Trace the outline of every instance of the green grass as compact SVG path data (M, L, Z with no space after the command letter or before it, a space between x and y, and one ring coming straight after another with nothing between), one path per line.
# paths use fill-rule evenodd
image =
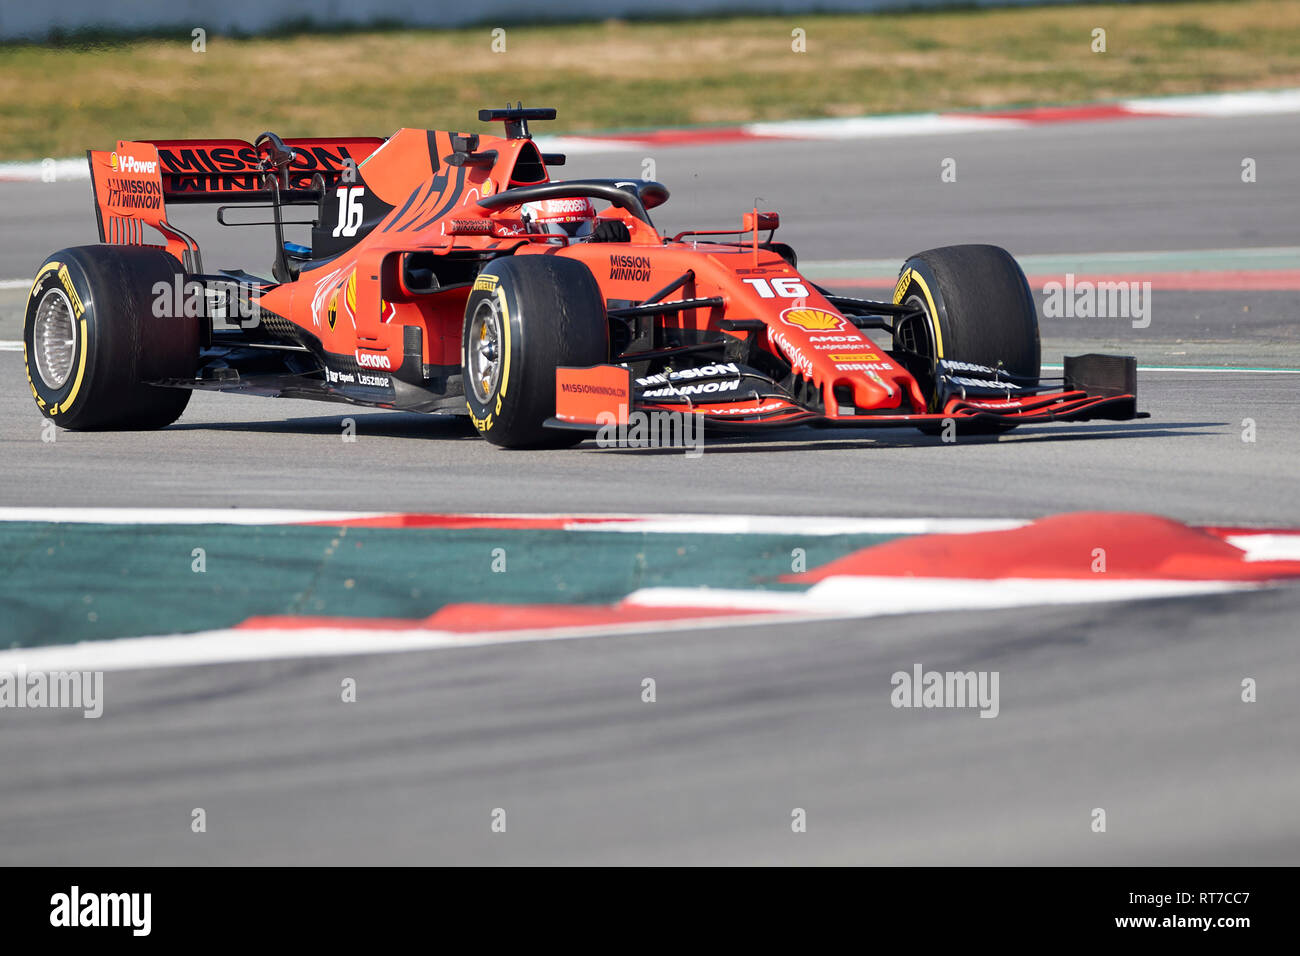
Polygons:
M287 135L387 134L402 126L477 129L476 109L514 99L559 108L560 120L547 129L565 132L1082 101L1109 98L1300 85L1300 4L1290 0L1129 4L841 16L797 16L507 27L505 53L493 52L490 26L452 31L375 29L358 32L287 33L258 38L209 36L205 53L192 52L189 30L135 40L98 36L64 38L58 43L0 45L0 160L72 155L123 138L198 136L252 137L265 128ZM1107 30L1107 52L1091 52L1092 29ZM791 51L791 30L806 30L807 53Z

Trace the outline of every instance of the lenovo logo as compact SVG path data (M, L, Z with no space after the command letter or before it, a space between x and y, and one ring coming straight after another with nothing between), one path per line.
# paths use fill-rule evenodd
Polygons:
M374 355L357 351L355 355L358 366L365 368L386 369L391 369L391 364L387 355Z

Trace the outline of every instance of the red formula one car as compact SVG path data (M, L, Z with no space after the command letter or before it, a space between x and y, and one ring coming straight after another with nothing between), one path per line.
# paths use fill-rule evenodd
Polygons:
M999 430L1031 421L1136 418L1134 360L1107 356L1067 357L1063 379L1042 380L1036 310L1026 279L1011 255L993 246L951 246L918 254L904 263L891 302L834 296L798 273L794 250L771 239L779 217L753 209L740 226L660 235L649 214L670 195L658 182L607 179L551 180L564 157L538 151L527 122L554 118L555 110L515 108L480 111L480 121L504 123L504 137L402 128L390 138L207 140L118 142L116 150L88 152L102 243L55 252L39 270L28 302L24 332L28 382L41 412L66 428L158 428L178 419L193 388L314 399L412 411L468 413L484 438L507 448L571 444L596 427L644 412L683 412L729 427L817 422L831 425L941 427L946 419L971 430ZM271 278L240 270L206 272L198 244L168 220L168 209L180 203L218 203L217 220L260 206L276 236ZM284 241L284 228L310 224L311 246Z

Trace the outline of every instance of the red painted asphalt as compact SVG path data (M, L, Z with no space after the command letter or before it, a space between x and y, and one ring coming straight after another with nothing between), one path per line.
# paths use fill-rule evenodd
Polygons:
M765 614L769 612L728 608L644 606L627 604L596 605L548 604L505 605L461 603L448 605L426 618L417 620L382 618L348 618L290 615L261 616L247 619L237 629L262 630L295 630L325 628L361 628L367 630L428 630L466 633L561 629L651 623L715 617L734 618L741 615Z
M1300 534L1294 531L1191 527L1174 520L1149 514L1082 512L1044 518L1008 531L906 535L860 550L805 573L783 576L782 581L810 585L835 577L944 579L959 582L1022 579L1069 581L1176 581L1254 583L1300 578L1300 560L1250 560L1247 552L1225 540L1233 535ZM258 616L242 622L240 629L262 630L345 629L474 633L593 628L770 614L754 608L706 606L649 606L625 602L598 605L450 603L424 619L356 618L292 615ZM507 519L446 515L396 515L384 519L389 527L509 527L526 528L562 526L575 520L567 516Z
M986 580L1007 578L1073 580L1171 580L1257 582L1300 577L1300 560L1248 561L1246 552L1227 543L1219 534L1154 515L1098 512L1082 512L1044 518L1018 529L957 535L929 535L901 538L858 551L804 574L786 576L784 580L810 583L837 576L869 576L947 578L967 580Z

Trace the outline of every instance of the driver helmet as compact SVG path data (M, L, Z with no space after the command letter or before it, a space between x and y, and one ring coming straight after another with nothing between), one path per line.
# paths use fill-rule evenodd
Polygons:
M571 240L588 238L592 234L597 218L596 210L592 202L587 197L571 197L530 202L523 205L523 217L530 233L544 233L560 236L566 236Z

